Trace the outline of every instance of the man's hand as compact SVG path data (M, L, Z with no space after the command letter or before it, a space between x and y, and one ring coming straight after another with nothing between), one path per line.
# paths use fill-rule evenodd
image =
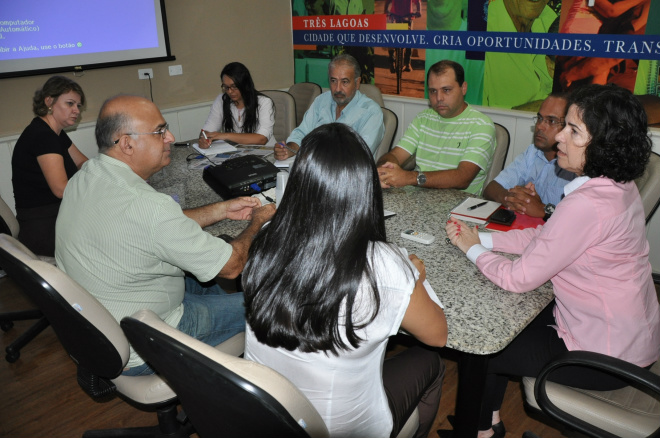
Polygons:
M254 215L253 209L261 207L261 203L257 198L251 197L241 197L225 201L226 218L234 220L250 220Z
M403 170L399 165L391 162L385 162L379 166L377 170L382 188L400 187L408 185L416 184L417 181L416 176L416 172Z
M287 148L281 141L274 146L274 155L276 159L281 161L291 157L295 155L292 151Z
M257 224L261 227L267 222L271 220L276 211L276 208L274 204L271 203L264 206L256 208L252 211L252 223Z
M475 244L480 244L480 239L478 233L478 227L471 228L462 221L451 218L446 225L446 231L451 243L458 247L462 251L465 253Z
M510 210L511 210L534 217L542 217L546 214L544 210L545 206L540 197L536 192L534 184L530 182L525 186L515 186L509 190L507 196L505 196L503 205Z
M246 208L250 211L249 217L241 217L245 219L251 218L251 222L242 233L230 242L232 249L232 254L230 258L218 274L219 277L232 279L237 277L242 271L247 261L248 251L254 237L259 231L265 223L271 219L276 210L274 204L269 204L262 207L257 207L253 209L251 207L244 207L241 211ZM227 202L232 203L238 208L243 201L252 200L256 200L256 205L260 205L260 201L255 198L238 198ZM227 212L229 218L229 209Z

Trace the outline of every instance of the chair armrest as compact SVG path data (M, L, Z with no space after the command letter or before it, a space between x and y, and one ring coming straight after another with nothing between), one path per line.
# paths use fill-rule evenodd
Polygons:
M656 397L660 397L660 377L650 371L617 358L593 352L583 351L570 351L559 356L544 367L537 378L534 387L534 394L539 407L550 417L577 430L590 436L609 438L615 438L617 436L575 417L560 409L550 401L546 391L546 382L553 371L566 366L581 366L591 368L605 372L630 382L632 386L638 387L648 393ZM659 428L649 437L660 437L660 426Z

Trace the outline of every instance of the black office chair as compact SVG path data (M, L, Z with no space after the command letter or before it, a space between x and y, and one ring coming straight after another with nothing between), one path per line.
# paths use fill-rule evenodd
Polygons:
M570 351L556 358L546 365L536 379L525 377L523 383L527 403L530 408L542 411L551 418L572 429L596 438L629 438L660 437L660 368L660 360L649 371L619 359L597 353L584 351ZM612 374L630 382L631 386L612 391L602 391L582 390L547 381L554 371L565 366L584 366ZM537 436L526 431L525 438L532 438Z
M38 320L34 324L16 338L10 345L5 348L6 354L5 359L11 363L16 362L20 356L20 350L50 325L39 309L31 309L29 310L6 312L0 313L0 328L3 332L7 332L14 326L14 322L26 320ZM19 225L17 220L10 208L0 196L0 232L17 238L19 230ZM3 281L13 281L8 278ZM54 259L51 258L53 264ZM0 265L1 270L3 265Z
M101 401L118 394L135 406L150 411L156 410L159 424L151 427L89 431L84 434L84 438L118 437L122 436L163 437L188 437L193 431L192 426L184 419L177 419L177 397L170 387L157 375L135 376L124 376L120 375L128 360L129 354L129 344L118 323L110 313L89 293L60 269L39 259L17 240L5 234L0 234L0 263L8 274L19 284L50 322L59 340L77 367L77 380L82 389L95 400ZM244 347L244 334L233 337L216 348L223 348L229 354L241 354Z
M167 325L153 311L143 310L130 317L123 318L120 325L133 347L172 387L178 396L183 408L200 437L256 437L319 438L328 437L328 431L322 419L309 400L284 376L263 365L223 353Z

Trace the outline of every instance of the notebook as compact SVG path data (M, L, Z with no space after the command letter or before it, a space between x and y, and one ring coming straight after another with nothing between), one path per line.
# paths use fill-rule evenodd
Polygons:
M500 207L500 203L493 201L488 201L478 198L467 198L451 210L451 216L464 221L469 221L478 224L485 224L489 216Z

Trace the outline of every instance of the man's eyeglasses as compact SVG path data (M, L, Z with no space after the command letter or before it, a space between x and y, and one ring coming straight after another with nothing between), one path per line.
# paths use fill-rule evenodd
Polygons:
M236 85L233 84L228 86L222 83L221 88L224 93L226 93L229 91L235 91L238 89Z
M121 134L124 135L154 135L159 134L164 139L169 129L169 124L166 123L162 128L157 131L145 133L131 133ZM112 143L116 145L120 140L119 138Z
M565 120L562 116L562 118L550 117L544 117L540 115L538 115L532 118L535 124L540 124L544 122L549 126L552 127L561 126L565 126Z

